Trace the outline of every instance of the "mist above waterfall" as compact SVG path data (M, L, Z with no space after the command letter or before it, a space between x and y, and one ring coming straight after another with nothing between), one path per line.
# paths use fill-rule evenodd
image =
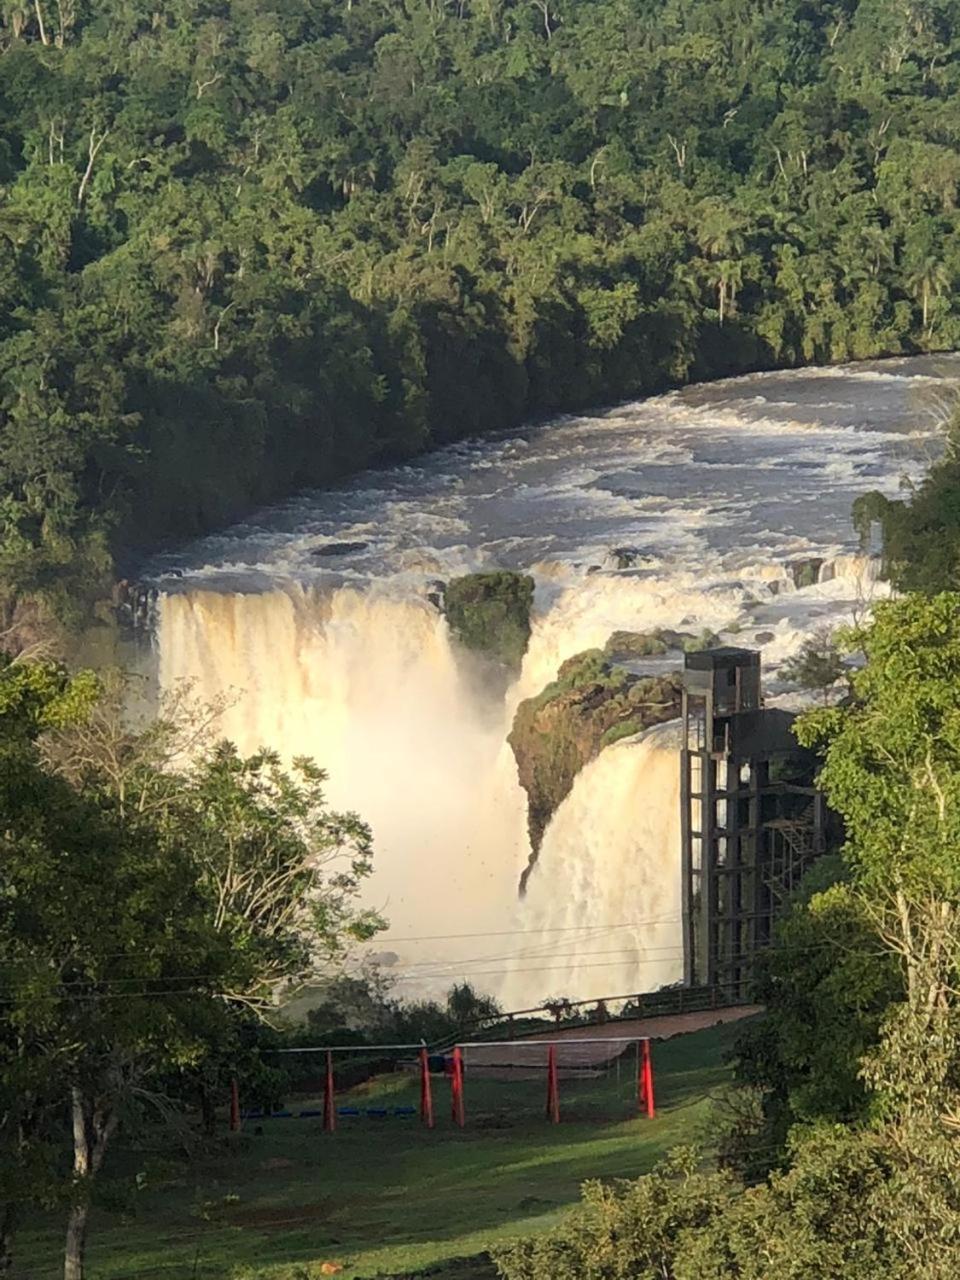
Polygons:
M159 586L158 663L162 687L190 678L201 697L233 696L221 728L246 752L268 743L288 757L307 753L328 770L331 802L359 812L375 829L377 869L366 895L392 922L378 949L395 951L400 991L434 990L466 977L520 1005L554 992L582 998L648 988L679 977L678 765L667 729L609 747L583 769L548 827L526 900L516 901L516 884L528 857L525 803L506 738L519 700L537 694L571 655L604 644L613 631L704 630L763 651L769 696L790 698L775 670L810 630L862 608L884 588L855 546L849 508L859 492L875 487L894 494L903 474L918 474L937 445L929 430L910 431L916 387L960 366L924 358L858 369L755 376L676 393L589 418L569 419L503 440L455 446L412 466L372 474L336 491L305 495L153 567ZM521 568L537 581L531 639L519 676L507 691L456 645L435 602L437 578L492 567ZM640 661L646 671L679 665L675 657ZM798 559L811 585L796 589Z

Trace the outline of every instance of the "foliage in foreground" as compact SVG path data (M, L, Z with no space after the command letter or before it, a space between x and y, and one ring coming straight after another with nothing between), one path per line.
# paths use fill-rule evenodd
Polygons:
M837 1127L819 1130L797 1146L790 1169L757 1187L743 1187L731 1173L702 1167L692 1149L676 1150L656 1171L631 1183L586 1185L581 1207L551 1233L494 1253L503 1280L553 1280L562 1275L581 1280L723 1280L734 1275L746 1280L911 1280L945 1280L960 1267L960 1202L956 1190L960 1156L952 1139L926 1134L935 1143L905 1150L892 1132Z
M122 694L48 664L21 662L0 664L0 951L4 974L4 1017L0 1025L0 1269L9 1268L15 1231L32 1204L60 1205L67 1218L64 1280L82 1280L89 1209L95 1182L121 1124L135 1127L144 1112L175 1109L183 1099L168 1093L177 1083L200 1093L241 1039L242 1019L271 1007L275 995L342 954L350 940L375 933L381 922L355 906L358 884L370 871L370 833L355 816L330 813L323 798L323 774L308 760L286 773L269 752L244 759L228 744L210 742L182 707L137 730L122 717Z
M892 1002L903 997L903 982L895 959L880 948L868 914L838 859L830 857L815 866L805 879L802 892L779 927L775 945L758 963L755 997L767 1009L764 1017L750 1024L736 1042L736 1079L756 1094L760 1115L736 1116L723 1140L723 1158L752 1181L787 1161L789 1134L797 1126L861 1122L869 1112L869 1094L859 1071L862 1058L878 1043L883 1015Z

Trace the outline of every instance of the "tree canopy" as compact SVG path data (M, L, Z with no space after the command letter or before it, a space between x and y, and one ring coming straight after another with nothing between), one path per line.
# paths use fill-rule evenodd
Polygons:
M0 9L0 562L6 630L33 624L19 609L39 597L69 619L106 591L114 557L221 523L259 500L459 436L720 371L956 347L960 162L955 104L960 78L958 0L770 0L463 1L183 0L159 7L132 0L39 1Z

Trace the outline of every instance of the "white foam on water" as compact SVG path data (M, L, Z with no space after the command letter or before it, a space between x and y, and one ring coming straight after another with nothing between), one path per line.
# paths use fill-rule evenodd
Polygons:
M572 654L603 646L613 631L667 628L762 648L770 690L788 697L776 674L811 631L863 613L886 589L876 581L876 563L857 554L849 513L856 493L875 486L891 493L904 472L920 474L930 446L909 434L909 386L933 374L922 372L836 369L735 379L537 428L509 439L456 444L411 466L370 474L324 494L304 494L156 565L161 588L157 645L161 687L189 678L202 698L237 693L221 727L245 752L270 744L287 757L309 754L328 770L330 802L359 812L375 829L376 869L365 895L390 918L391 928L375 948L397 953L396 974L407 991L435 991L462 977L524 1005L554 992L581 998L653 988L679 975L678 765L667 729L609 747L582 771L548 828L526 900L518 905L515 888L529 855L524 796L506 739L519 700L539 693ZM427 597L433 579L491 567L522 568L537 582L531 640L519 675L505 695L481 681ZM823 559L817 584L798 591L788 563L797 558ZM873 381L884 386L861 414L858 401ZM351 541L368 545L331 556L317 552ZM477 936L511 932L506 942Z

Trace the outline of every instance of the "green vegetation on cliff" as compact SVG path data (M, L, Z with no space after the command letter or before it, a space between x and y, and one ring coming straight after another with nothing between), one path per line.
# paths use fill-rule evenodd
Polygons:
M521 883L522 888L537 857L548 821L570 791L577 773L607 745L679 715L680 688L678 675L638 676L611 661L605 650L589 650L564 662L556 679L538 695L519 704L509 739L517 762L519 780L527 794L531 860ZM617 632L611 641L620 651L629 637L642 649L647 638Z
M67 615L105 592L115 555L206 530L273 496L475 432L505 428L525 417L646 392L674 381L761 366L955 347L960 341L960 173L955 116L960 77L960 0L902 3L886 0L628 0L389 5L382 0L179 0L160 6L137 0L38 0L0 8L0 566L7 631L15 602L41 599Z
M450 581L444 591L444 610L451 629L459 641L468 648L484 655L512 671L518 671L527 647L530 635L530 619L535 583L530 576L507 571L494 571L467 575Z

